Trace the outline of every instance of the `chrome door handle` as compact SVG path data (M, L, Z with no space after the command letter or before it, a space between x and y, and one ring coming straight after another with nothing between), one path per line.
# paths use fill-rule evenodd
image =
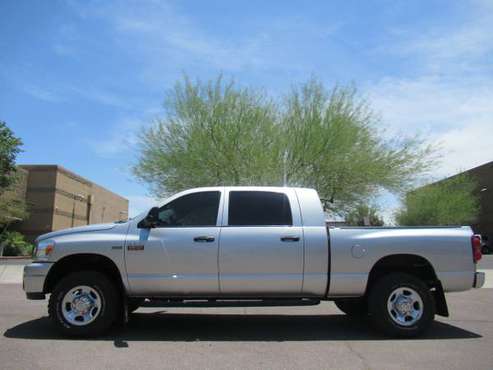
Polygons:
M198 236L193 238L194 242L214 242L215 238L212 236Z
M300 237L296 236L284 236L279 239L283 242L296 242L300 240Z

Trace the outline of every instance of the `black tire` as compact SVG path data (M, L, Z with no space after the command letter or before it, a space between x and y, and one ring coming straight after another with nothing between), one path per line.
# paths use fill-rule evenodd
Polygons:
M49 301L48 310L49 316L59 331L68 336L81 337L93 337L101 335L109 329L112 324L116 321L121 310L120 295L117 287L107 276L99 272L93 271L79 271L66 276L57 284L50 297ZM71 290L79 286L87 286L95 290L100 295L100 306L92 322L82 326L73 325L65 318L62 312L62 305L65 295Z
M346 299L339 299L334 301L334 302L338 309L345 313L346 315L354 317L363 317L368 315L368 311L367 302L365 298L348 298Z
M379 331L391 337L404 337L406 338L415 337L421 334L429 328L435 316L435 303L429 287L420 279L411 275L403 273L391 273L380 278L371 286L368 299L368 305L370 320L374 327ZM392 294L398 288L403 288L408 294L412 290L419 295L422 305L415 303L421 312L421 317L414 322L411 318L408 324L404 325L400 325L391 317L396 315L394 310L394 315L390 312L387 306L389 298L396 296ZM411 317L405 317L406 320Z

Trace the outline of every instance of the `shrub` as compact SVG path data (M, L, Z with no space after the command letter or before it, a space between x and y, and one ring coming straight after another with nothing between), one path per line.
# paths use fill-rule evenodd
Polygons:
M473 177L461 174L434 184L428 185L409 193L405 199L403 206L398 212L396 216L397 224L405 226L434 225L470 225L475 222L479 213L479 200L477 194L477 185Z
M360 204L351 211L346 215L346 223L350 226L384 226L384 221L378 213L378 209L374 206L370 205Z
M32 254L33 249L33 245L26 241L23 235L18 232L12 231L6 231L0 235L0 245L4 246L3 253L4 256L27 256Z

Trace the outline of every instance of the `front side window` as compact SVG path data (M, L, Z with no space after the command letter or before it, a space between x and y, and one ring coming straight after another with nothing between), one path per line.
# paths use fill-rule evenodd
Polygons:
M228 223L231 226L263 226L292 225L292 217L290 205L288 197L283 193L260 191L231 191L229 194L229 200Z
M220 192L216 191L203 192L188 194L174 200L160 208L158 219L158 227L187 227L210 226L216 226L220 199Z

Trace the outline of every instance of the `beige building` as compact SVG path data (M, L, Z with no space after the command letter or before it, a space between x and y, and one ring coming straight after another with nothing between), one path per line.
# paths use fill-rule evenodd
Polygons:
M26 200L29 212L29 218L10 227L22 233L30 240L33 240L41 234L56 230L90 224L110 222L127 219L128 215L128 200L58 165L21 165L20 167L27 172L27 179Z

